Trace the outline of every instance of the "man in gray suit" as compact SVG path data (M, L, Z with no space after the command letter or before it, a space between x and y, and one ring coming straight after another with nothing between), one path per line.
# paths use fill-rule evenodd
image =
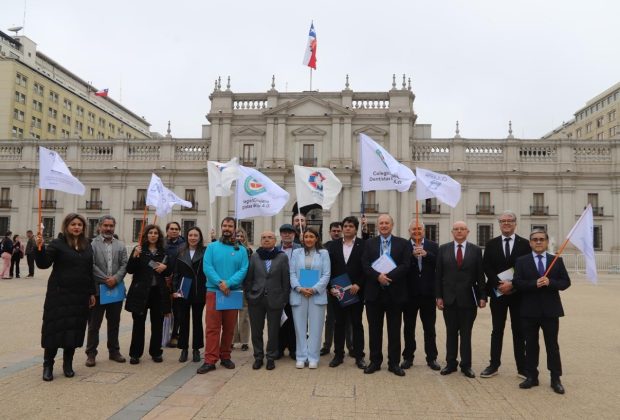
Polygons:
M465 222L459 221L454 223L452 230L454 241L441 245L437 254L436 271L436 301L438 309L443 310L446 327L446 367L440 371L441 375L447 375L457 370L457 360L458 342L460 337L461 372L468 378L474 378L475 374L471 368L471 334L478 307L484 308L486 304L486 295L481 248L467 241L469 230Z
M278 340L281 316L284 307L288 301L290 292L289 260L286 254L275 247L276 242L275 233L267 230L261 234L261 245L251 257L248 271L244 283L244 291L248 304L248 309L250 321L252 345L254 352L254 360L253 369L260 369L263 364L264 353L263 334L265 319L267 319L268 338L266 355L267 359L266 369L271 370L275 368L275 359L278 358L279 348Z

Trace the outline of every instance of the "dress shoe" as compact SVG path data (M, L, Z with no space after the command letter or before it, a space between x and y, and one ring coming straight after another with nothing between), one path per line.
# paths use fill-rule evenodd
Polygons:
M75 373L72 367L72 363L70 362L66 363L63 363L63 370L64 376L70 378L75 376Z
M181 352L179 359L179 363L180 361L182 363L187 362L188 358L188 350L186 349L182 349Z
M263 360L261 359L256 359L253 364L252 367L252 369L256 370L260 369L263 365Z
M441 368L440 374L445 376L457 371L457 368L455 367L447 366L442 369Z
M461 368L461 373L462 371L463 375L469 378L475 378L476 376L474 372L471 368Z
M275 369L275 361L271 359L268 359L266 364L266 368L267 370L271 370Z
M324 347L320 349L320 356L322 356L326 355L330 353L330 349Z
M233 363L231 359L223 359L220 361L220 365L228 369L235 369L235 366L234 361Z
M361 358L357 358L355 362L356 366L360 369L366 369L367 366L365 361L363 357L359 357Z
M205 374L216 369L216 368L215 364L204 363L204 364L197 369L197 374Z
M560 394L564 394L565 392L565 390L559 378L555 379L552 379L551 382L551 387L555 393Z
M399 377L405 376L405 372L399 365L395 364L393 365L389 365L387 370L393 373L397 376L401 376Z
M292 360L296 360L296 352L289 352L289 356Z
M405 359L404 359L400 366L401 369L408 369L412 367L413 365L413 359L407 359L409 358Z
M140 363L140 359L136 357L130 357L130 364L135 365Z
M489 365L481 372L480 377L483 378L489 378L494 376L498 374L498 368L497 368L493 366Z
M158 363L162 363L163 361L163 359L161 355L159 356L152 356L152 358L153 362Z
M428 361L427 364L432 370L438 371L442 368L441 367L437 362L436 360L430 360L432 361Z
M380 370L381 368L381 366L371 362L364 370L364 374L372 374L375 372Z
M30 274L26 276L26 278L30 278L34 277L34 276Z
M53 379L53 366L44 366L43 368L43 372L42 379L45 381L52 381Z
M519 388L524 389L529 389L535 386L537 386L540 384L539 383L538 379L528 378L527 379L519 384Z
M200 362L201 359L200 350L196 349L194 349L192 355L192 361L195 362Z
M109 355L109 360L115 361L119 363L124 363L126 362L126 358L119 353L114 353Z
M86 367L94 367L96 364L96 360L94 355L88 355L85 364Z
M249 348L248 344L242 344L241 346L241 350L244 351L248 351L249 349Z
M330 367L336 367L342 364L343 362L343 358L338 356L336 356L330 361L329 366Z

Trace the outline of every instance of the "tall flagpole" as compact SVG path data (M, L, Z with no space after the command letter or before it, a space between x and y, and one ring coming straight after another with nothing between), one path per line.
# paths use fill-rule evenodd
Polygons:
M41 236L42 239L42 190L43 189L39 188L38 193L38 236ZM40 245L39 245L37 250L41 251L42 246Z
M308 90L312 91L312 69L313 71L312 67L309 68L310 72L310 79L309 77L310 83L310 89Z

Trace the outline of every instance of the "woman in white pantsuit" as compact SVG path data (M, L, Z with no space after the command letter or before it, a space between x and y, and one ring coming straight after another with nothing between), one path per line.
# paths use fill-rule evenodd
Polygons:
M326 288L330 279L330 261L328 253L320 244L318 232L313 228L309 227L304 231L303 240L303 247L293 251L290 262L290 277L291 287L290 300L295 328L296 338L296 368L302 369L308 361L309 368L314 369L318 367L320 348L327 302ZM302 287L299 282L301 269L319 270L319 280L313 287Z

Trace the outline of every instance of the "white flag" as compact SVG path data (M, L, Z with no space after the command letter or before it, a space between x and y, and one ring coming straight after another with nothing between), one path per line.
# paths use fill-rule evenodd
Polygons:
M420 168L416 168L416 200L423 200L434 197L453 208L457 205L461 197L461 184L450 177L446 175Z
M208 171L209 191L210 203L213 204L218 196L229 196L233 193L232 186L232 182L239 177L238 159L235 157L228 162L224 163L213 161L208 161Z
M326 210L330 209L342 189L342 183L329 168L307 167L294 165L295 181L296 186L297 204L299 208L312 204L319 204L322 208Z
M192 208L192 203L180 198L170 190L164 186L160 178L157 175L153 174L147 191L146 204L156 208L156 214L160 217L164 217L171 212L174 205L177 204L188 208Z
M62 191L71 194L84 195L85 191L85 186L75 177L71 173L69 169L58 153L39 145L39 188Z
M361 183L362 191L383 190L396 190L400 192L405 192L409 190L411 184L416 178L411 169L400 163L381 146L365 134L360 133L359 137L360 141L361 169Z
M238 168L240 172L240 176L237 180L236 195L236 217L239 219L257 216L272 216L278 214L287 202L289 198L289 193L276 184L268 177L255 169L246 167L240 165Z
M596 262L593 243L594 236L593 229L593 213L591 205L589 203L581 216L568 234L568 238L572 244L582 252L585 258L586 268L586 275L591 282L597 283L597 273Z

